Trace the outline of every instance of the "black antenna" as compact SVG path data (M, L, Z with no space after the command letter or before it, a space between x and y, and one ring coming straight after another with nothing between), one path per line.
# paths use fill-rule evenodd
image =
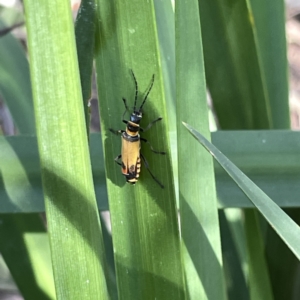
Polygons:
M132 69L131 68L131 72L134 79L136 91L135 89L135 98L134 107L134 111L136 111L136 105L138 93L138 84L136 78Z
M127 111L129 111L129 109L127 105L127 102L125 98L122 98L125 106L125 110L123 114L122 119L124 119L124 117Z
M154 82L154 75L153 73L151 84L148 90L148 92L147 92L145 97L139 109L139 112L141 112L142 108L145 103L148 96L153 86Z

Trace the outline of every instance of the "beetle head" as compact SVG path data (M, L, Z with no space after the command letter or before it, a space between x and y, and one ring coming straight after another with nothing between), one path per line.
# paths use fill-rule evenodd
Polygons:
M139 124L141 119L142 119L142 112L140 111L135 111L131 114L130 119L130 121L134 123Z

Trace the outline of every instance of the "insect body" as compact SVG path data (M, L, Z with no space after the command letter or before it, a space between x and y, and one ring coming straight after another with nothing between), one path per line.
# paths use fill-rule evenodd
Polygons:
M129 121L125 120L124 119L125 112L129 111L125 97L123 100L126 109L123 115L123 120L122 120L126 125L126 130L115 130L111 129L109 130L115 134L121 134L122 144L122 150L121 154L116 157L115 160L117 164L121 165L122 174L125 176L127 182L131 184L135 184L138 180L141 168L141 159L142 159L147 169L154 180L163 188L165 188L152 173L149 168L148 162L140 151L141 145L141 141L145 142L149 144L150 148L154 153L161 154L165 154L165 152L161 152L154 150L149 142L145 138L140 137L139 132L145 132L150 128L158 121L162 120L161 117L153 121L144 129L139 125L142 118L142 108L145 103L154 83L154 76L153 74L151 84L146 94L140 107L137 110L136 108L138 93L138 85L134 74L132 70L131 71L135 84L135 99L133 112L131 113ZM119 161L121 158L121 162Z

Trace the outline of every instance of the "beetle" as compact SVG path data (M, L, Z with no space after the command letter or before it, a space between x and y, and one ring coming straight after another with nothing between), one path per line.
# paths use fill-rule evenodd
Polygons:
M139 132L144 132L151 128L154 124L163 119L160 117L148 124L148 125L145 129L139 126L142 116L142 109L154 84L154 74L153 74L150 86L143 100L141 105L138 109L136 108L138 95L138 84L135 76L133 70L130 71L132 75L135 83L135 94L134 107L132 112L130 115L130 120L125 120L124 117L127 111L130 111L127 104L127 100L124 98L122 98L125 106L125 112L123 113L122 122L126 124L126 130L115 130L111 128L109 130L113 133L117 135L121 134L122 146L121 154L114 159L117 164L121 166L122 173L125 177L127 182L134 185L138 180L140 174L141 166L141 158L144 163L146 168L149 172L152 178L159 184L161 188L164 188L163 184L155 177L149 168L149 164L143 155L140 151L141 147L141 140L149 145L152 152L159 154L165 155L167 153L163 152L154 150L149 141L144 138L140 136ZM121 162L119 161L121 158Z

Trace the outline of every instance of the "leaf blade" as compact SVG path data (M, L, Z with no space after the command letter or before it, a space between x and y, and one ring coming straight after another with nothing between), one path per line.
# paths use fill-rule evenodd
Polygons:
M102 140L105 158L109 203L111 215L114 249L119 297L123 299L139 298L144 299L163 298L181 299L184 294L184 286L181 266L179 232L171 170L169 145L167 135L166 112L156 32L153 1L130 1L125 4L122 0L112 1L98 1L98 31L96 47L96 64L102 135ZM158 123L142 136L150 141L154 148L169 153L164 156L151 154L148 145L142 144L142 152L147 159L152 171L164 185L165 189L160 188L147 171L144 163L141 170L139 180L134 187L126 183L119 166L114 163L114 158L120 153L121 143L120 138L113 136L109 129L126 129L121 119L125 109L121 99L125 97L131 110L134 102L135 92L134 82L130 69L134 71L139 87L138 103L141 103L144 94L150 84L152 74L155 74L155 81L148 99L144 107L143 118L141 126L146 127L150 122L159 117L163 117L163 121Z
M214 146L208 141L198 132L189 125L185 123L183 123L188 130L201 144L215 158L234 180L253 203L288 246L295 255L300 259L300 246L298 242L300 235L300 227L290 218L260 189L243 173L234 165Z
M181 126L177 122L177 133L179 181L179 196L181 223L181 228L183 243L183 262L185 269L186 284L190 299L226 299L225 293L218 214L213 167L213 160L209 157L204 155L205 151L197 151L197 145ZM186 120L204 131L206 136L210 139L208 116L208 110L206 100L206 87L199 13L198 1L190 1L188 6L185 1L176 1L175 14L176 42L176 98L177 120ZM202 177L196 176L201 165Z
M57 299L75 299L108 298L104 273L105 269L100 222L95 198L91 172L80 82L73 24L68 1L51 1L37 2L29 0L25 2L29 50L31 65L31 73L38 141L45 201L52 257L52 261Z

